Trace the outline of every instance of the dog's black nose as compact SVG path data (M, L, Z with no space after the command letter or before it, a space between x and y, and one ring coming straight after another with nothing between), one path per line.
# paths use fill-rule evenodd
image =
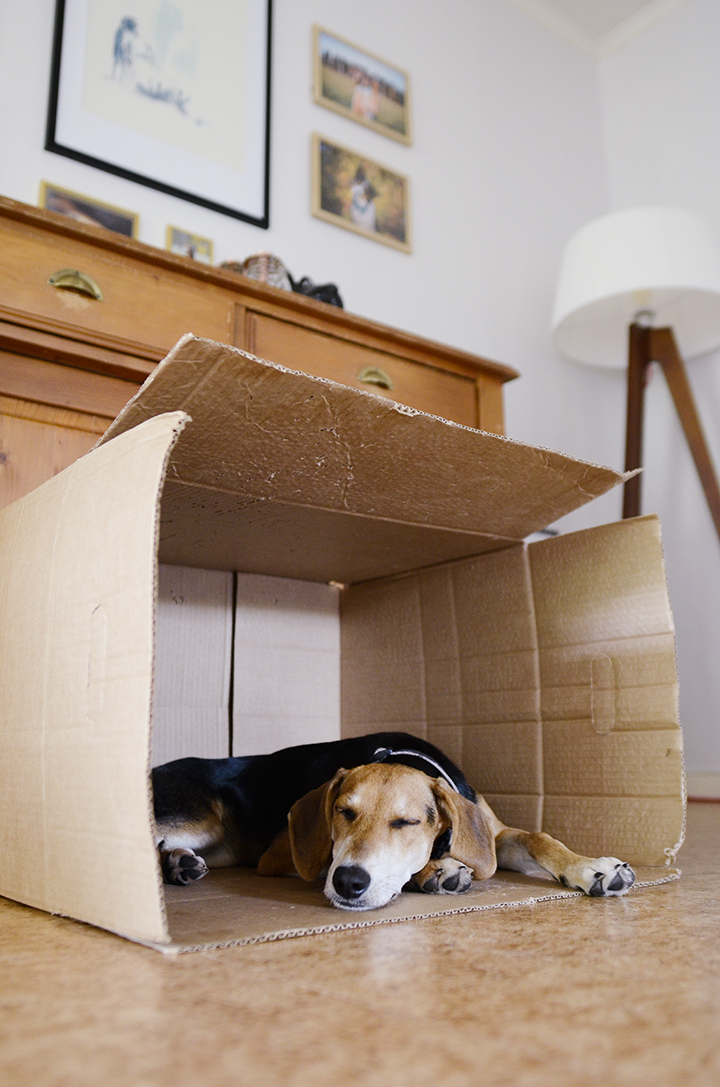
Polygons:
M366 891L372 878L365 870L358 866L344 866L336 869L333 875L332 883L337 893L346 900L357 899Z

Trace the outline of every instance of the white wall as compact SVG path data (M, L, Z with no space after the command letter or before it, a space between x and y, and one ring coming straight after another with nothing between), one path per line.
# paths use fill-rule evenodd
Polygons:
M608 160L613 181L613 199L647 200L642 184L651 149L638 154L638 169L628 169L620 113L626 96L640 114L642 92L625 52L604 62L599 80L597 63L502 0L366 0L361 9L347 0L275 0L270 230L264 231L43 151L54 0L29 0L11 6L7 1L0 47L0 193L34 204L42 178L140 213L140 240L162 247L168 222L215 239L216 260L241 259L261 248L277 253L295 275L336 282L350 311L511 364L522 372L521 379L506 387L507 429L511 436L621 468L623 453L623 377L566 363L553 350L548 329L555 281L564 242L578 226L609 209ZM411 179L414 253L409 256L310 217L310 134L316 130L408 175ZM311 28L314 21L410 71L413 84L413 145L408 148L313 104L311 94ZM720 646L720 630L685 603L686 582L703 559L684 560L670 529L669 562L681 637L681 666L705 649L706 662L687 674L684 708L694 768L720 765L720 743L703 726L702 703L712 685L712 652ZM698 11L712 12L712 0L684 8L672 18L686 29L687 61L677 82L691 79L677 123L695 117L691 104L699 76L689 73ZM568 529L618 518L621 496L613 493L565 520ZM659 175L679 184L680 174L692 188L693 163L683 172L666 151ZM693 533L703 533L703 552L714 545L702 520L702 501L689 498ZM712 364L701 364L692 371L718 404ZM693 473L679 467L668 520ZM657 79L673 77L679 63L674 53L672 64L657 64ZM642 49L652 33L671 35L662 23L631 48ZM659 427L670 411L650 405ZM692 207L698 203L683 190L674 199ZM693 579L693 599L706 600L702 585ZM705 78L713 80L709 34ZM709 203L717 169L703 185ZM719 573L709 560L704 566L708 580ZM648 509L660 505L648 484ZM667 460L682 462L681 449Z
M54 0L26 0L7 9L0 44L0 86L7 106L0 111L0 192L34 204L43 178L140 213L140 240L162 247L168 222L214 238L217 260L240 259L262 248L278 253L293 273L339 284L347 310L514 365L524 377L507 391L508 429L513 435L582 455L587 445L581 386L592 380L556 358L546 335L557 264L566 235L588 218L605 210L607 199L595 63L501 0L394 0L365 0L360 20L357 5L346 0L275 0L272 127L271 226L267 232L43 150ZM317 130L410 176L415 250L410 256L320 221L310 216L310 135ZM314 21L409 70L413 84L413 145L408 148L312 103L311 28Z
M720 67L716 58L720 34L720 7L715 0L690 0L651 29L602 61L600 68L612 208L617 209L645 204L663 204L691 208L707 218L720 242ZM643 508L661 515L671 597L676 621L682 716L686 737L686 758L691 792L720 793L720 545L689 452L661 374L655 375L646 406L646 440ZM720 471L720 353L689 363L689 374L714 462Z

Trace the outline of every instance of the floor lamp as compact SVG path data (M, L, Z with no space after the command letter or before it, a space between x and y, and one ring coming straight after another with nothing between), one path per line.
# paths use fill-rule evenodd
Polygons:
M650 363L658 362L664 373L720 539L720 488L682 360L700 356L720 346L720 259L707 225L694 213L677 208L649 207L618 211L588 223L570 238L565 249L556 297L552 326L555 344L566 357L593 365L618 368L627 366L626 473L641 467L645 391ZM640 514L640 477L638 473L625 483L623 518Z

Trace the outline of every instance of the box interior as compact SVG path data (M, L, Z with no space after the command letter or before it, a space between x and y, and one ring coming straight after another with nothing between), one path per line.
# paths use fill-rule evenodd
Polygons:
M359 923L326 905L318 888L295 881L265 881L250 872L216 873L187 890L161 887L152 840L147 775L150 744L154 764L183 755L245 754L388 727L405 729L441 745L507 822L554 833L579 852L619 855L636 865L668 866L681 842L684 810L673 635L657 520L645 518L527 545L523 539L623 480L612 471L440 420L329 382L285 370L228 347L185 337L145 384L90 455L0 515L0 543L14 559L0 582L4 638L16 648L0 660L0 675L23 677L5 721L12 743L6 773L13 786L3 802L6 850L17 856L1 892L158 946L216 946ZM406 895L362 924L572 893L505 874L454 900ZM117 841L136 873L112 906ZM35 623L30 654L20 654L13 635L29 609ZM55 868L68 851L84 863L82 878L58 879ZM41 571L30 591L25 580L31 562ZM42 706L36 696L38 670L44 678Z

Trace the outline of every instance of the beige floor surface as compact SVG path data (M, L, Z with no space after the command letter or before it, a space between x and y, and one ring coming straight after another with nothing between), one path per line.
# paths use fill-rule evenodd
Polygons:
M610 900L573 899L287 940L274 943L168 957L82 925L0 900L0 1083L5 1087L171 1087L338 1087L551 1087L578 1083L586 1087L719 1087L720 1067L720 804L691 804L687 840L679 856L682 880Z

